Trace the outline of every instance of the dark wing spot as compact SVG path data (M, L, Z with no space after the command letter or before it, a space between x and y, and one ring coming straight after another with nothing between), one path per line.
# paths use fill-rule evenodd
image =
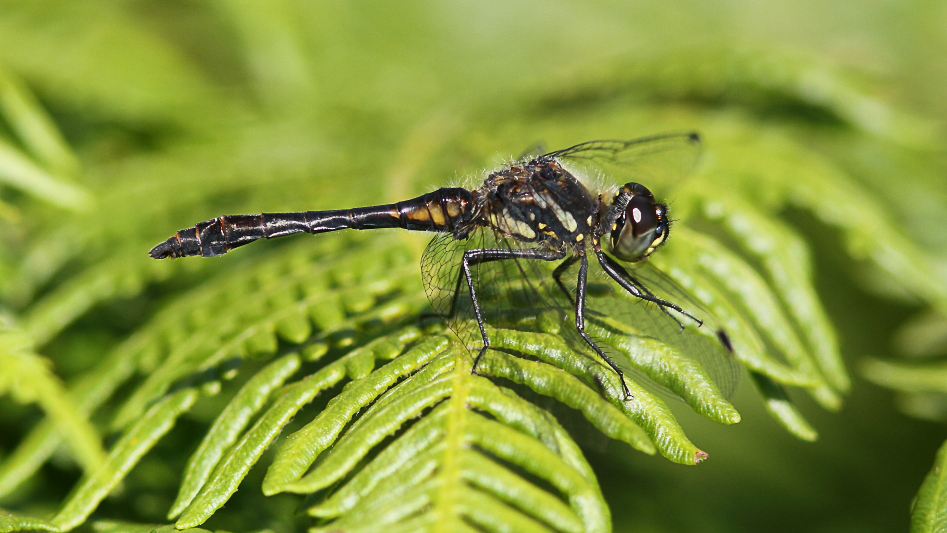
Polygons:
M730 339L727 333L722 329L718 329L716 333L718 340L729 353L733 354L734 350Z

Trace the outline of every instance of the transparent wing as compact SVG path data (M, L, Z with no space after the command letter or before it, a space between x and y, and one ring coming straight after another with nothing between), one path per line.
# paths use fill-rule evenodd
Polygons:
M605 274L593 259L590 265L586 315L587 330L600 347L629 371L629 377L652 388L679 396L675 384L661 385L682 378L669 371L668 351L654 351L655 342L671 349L675 357L696 363L724 397L729 397L739 382L741 366L726 350L716 336L717 326L712 315L687 296L686 292L652 266L642 262L629 272L638 284L660 297L673 301L705 321L701 328L690 322L682 332L678 323L657 306L631 296ZM553 318L559 322L559 335L577 351L597 359L574 330L574 301L577 265L568 268L562 279L569 295L556 285L552 273L559 263L534 260L503 260L473 266L471 270L486 328L493 344L498 346L507 330L539 331L536 321L540 313L554 313ZM467 240L456 240L449 234L438 235L429 244L422 258L422 273L427 294L434 308L472 353L476 354L483 345L466 280L463 276L461 263L464 252L473 249L523 249L536 245L506 238L487 228L474 231Z
M725 397L730 398L737 388L743 374L743 367L733 354L733 347L727 330L718 318L711 311L691 297L689 293L664 272L646 262L638 266L634 273L644 284L672 299L703 321L703 325L697 330L691 329L699 335L682 335L679 343L682 349L692 353L691 357L705 369L716 383Z
M668 193L668 189L694 170L700 156L700 138L696 132L657 135L628 140L600 140L586 142L548 153L543 156L558 159L573 169L590 178L602 178L619 185L629 182L640 182L661 197Z
M491 339L495 339L495 328L531 329L530 324L540 313L553 311L564 317L571 305L563 292L556 287L551 274L558 261L506 259L472 265L471 274L484 321ZM461 266L464 252L475 249L523 249L534 248L538 245L505 237L489 228L477 228L465 240L454 239L451 234L438 234L428 245L422 257L422 277L428 297L434 309L472 352L476 353L483 345L468 285Z
M528 161L543 156L546 152L545 144L541 142L536 142L524 150L515 160L518 161Z
M590 265L588 307L591 311L586 320L608 331L630 333L629 339L654 339L671 348L678 357L696 363L716 386L723 397L730 397L738 386L743 368L728 350L720 336L724 329L713 314L697 302L671 278L646 261L633 265L625 264L635 284L658 297L677 304L703 322L701 326L673 311L667 313L655 304L648 303L628 294L599 268ZM632 374L654 377L653 382L665 382L661 375L666 363L656 358L665 357L652 351L629 357L629 363L640 371ZM617 349L627 356L626 349Z

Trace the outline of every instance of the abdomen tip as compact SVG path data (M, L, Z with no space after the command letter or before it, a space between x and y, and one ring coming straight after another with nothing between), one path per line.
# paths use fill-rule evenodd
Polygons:
M173 257L173 248L169 242L165 241L157 245L150 250L149 254L152 258L157 259L162 259L170 257Z

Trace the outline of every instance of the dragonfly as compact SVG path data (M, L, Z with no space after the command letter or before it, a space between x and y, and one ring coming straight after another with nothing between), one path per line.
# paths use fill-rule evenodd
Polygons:
M271 239L298 233L316 234L346 229L364 230L393 228L436 233L422 255L421 268L425 289L433 307L476 355L472 368L473 374L492 341L487 329L488 310L485 304L510 298L511 291L497 293L495 285L510 283L522 275L527 298L542 299L532 279L543 274L534 265L557 263L550 277L574 314L574 327L580 338L619 376L626 399L632 398L622 369L586 330L590 256L606 276L626 293L639 300L656 305L683 330L682 318L701 326L703 322L677 304L658 296L623 266L643 262L668 241L671 227L667 204L660 203L646 186L634 180L593 193L582 180L608 179L616 169L645 179L667 171L668 162L686 170L695 164L701 140L695 132L656 135L628 140L595 140L534 156L526 156L490 173L478 188L446 187L397 203L336 210L221 216L179 231L150 250L150 257L157 259L197 256L217 256L262 238ZM571 290L562 278L568 273L576 277Z

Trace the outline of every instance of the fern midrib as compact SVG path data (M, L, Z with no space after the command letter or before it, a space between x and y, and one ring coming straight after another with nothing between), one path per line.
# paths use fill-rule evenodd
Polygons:
M452 385L453 392L449 400L449 410L450 414L447 419L445 454L440 475L443 481L442 486L446 489L439 492L437 499L434 503L435 516L442 517L452 516L453 511L456 507L456 491L457 483L462 483L461 464L460 454L466 444L465 439L467 419L469 413L467 405L470 388L470 372L467 365L468 358L466 350L455 350L454 355L455 360L452 370ZM450 522L446 520L436 520L435 532L452 533L444 526L450 527Z

